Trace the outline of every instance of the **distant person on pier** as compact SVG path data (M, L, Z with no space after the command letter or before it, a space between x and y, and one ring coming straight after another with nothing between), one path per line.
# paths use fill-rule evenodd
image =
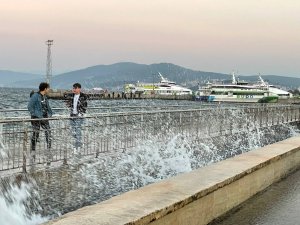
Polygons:
M39 133L41 126L45 131L45 135L47 144L47 148L48 152L46 153L48 156L47 160L48 160L47 164L50 164L50 160L51 152L50 153L51 145L51 132L49 122L49 120L44 119L52 116L52 114L53 114L46 95L49 91L50 87L48 83L42 82L39 86L39 92L33 93L30 98L30 100L28 104L28 109L30 113L31 117L31 119L36 119L31 121L33 131L31 141L31 152L33 155L33 161L35 158L36 143L39 137ZM42 120L37 120L40 119Z
M66 103L70 110L71 124L72 130L72 134L75 139L75 142L74 147L77 149L82 147L82 140L81 127L84 121L83 116L87 109L87 98L86 94L82 93L81 90L81 84L77 83L75 83L74 85L73 83L72 95L66 98Z

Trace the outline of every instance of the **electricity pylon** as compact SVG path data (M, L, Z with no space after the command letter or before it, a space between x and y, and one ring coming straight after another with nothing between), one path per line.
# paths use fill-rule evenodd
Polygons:
M47 54L46 71L46 81L50 86L51 87L52 70L52 60L51 51L51 47L53 44L53 40L48 40L47 39L46 44L48 47Z

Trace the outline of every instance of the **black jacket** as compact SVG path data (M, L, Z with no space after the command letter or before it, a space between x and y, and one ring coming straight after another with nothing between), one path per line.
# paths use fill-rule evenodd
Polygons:
M78 100L77 109L78 113L82 114L85 113L86 113L87 105L87 95L83 93L80 93L79 99ZM67 105L70 109L72 115L73 106L74 96L73 92L72 94L68 95L65 96L65 100Z

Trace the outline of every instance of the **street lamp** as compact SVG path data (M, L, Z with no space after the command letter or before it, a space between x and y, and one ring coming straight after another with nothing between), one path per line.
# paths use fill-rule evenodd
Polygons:
M154 93L154 76L157 75L152 73L153 84L152 88Z

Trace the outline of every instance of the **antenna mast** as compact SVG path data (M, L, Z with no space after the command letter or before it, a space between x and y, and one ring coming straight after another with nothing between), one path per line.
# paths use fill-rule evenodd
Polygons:
M53 40L48 40L47 39L46 44L48 47L47 54L46 71L46 81L50 86L51 87L52 70L52 60L51 51L51 47L53 44Z

